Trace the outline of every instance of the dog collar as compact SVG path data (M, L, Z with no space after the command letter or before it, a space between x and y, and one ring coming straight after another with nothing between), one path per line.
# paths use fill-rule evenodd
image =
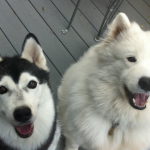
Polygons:
M113 123L111 128L109 129L108 134L109 135L113 135L115 129L119 127L119 123Z

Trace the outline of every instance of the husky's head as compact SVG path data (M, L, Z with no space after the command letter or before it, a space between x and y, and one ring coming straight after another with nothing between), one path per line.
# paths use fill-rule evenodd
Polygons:
M49 76L49 71L46 64L46 58L45 58L41 47L37 39L34 35L30 33L25 38L23 46L23 50L21 56L7 57L0 57L0 117L13 126L15 131L20 137L25 138L30 137L34 131L34 122L36 119L40 108L46 100L47 91Z
M103 43L104 49L99 51L100 55L99 55L101 62L105 67L104 67L103 71L105 70L106 71L104 79L108 81L106 82L112 82L111 85L118 86L120 92L123 96L126 101L134 108L140 110L142 110L146 108L146 104L148 100L148 98L150 94L150 32L146 32L142 30L141 29L138 24L134 22L132 24L124 13L120 13L114 20L110 26L109 27L108 35Z

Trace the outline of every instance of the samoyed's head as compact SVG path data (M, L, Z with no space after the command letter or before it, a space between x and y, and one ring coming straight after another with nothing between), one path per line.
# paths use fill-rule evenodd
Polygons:
M125 100L129 101L129 103L133 108L141 110L145 109L148 98L150 94L150 32L146 32L142 30L141 29L137 23L131 23L125 14L121 13L114 19L114 20L110 26L109 27L108 35L105 40L103 46L104 46L104 50L99 51L100 55L99 54L101 62L105 65L107 69L106 69L109 74L110 79L113 78L113 82L118 85L119 89Z

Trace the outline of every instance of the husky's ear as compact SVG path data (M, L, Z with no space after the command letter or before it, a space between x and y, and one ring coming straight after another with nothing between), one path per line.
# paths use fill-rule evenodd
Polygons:
M119 13L113 21L108 27L109 29L107 38L110 40L114 39L115 38L123 32L129 28L130 28L131 24L127 16L123 13Z
M38 40L34 34L30 33L25 37L25 38L22 49L23 50L22 53L21 58L22 58L26 59L32 63L36 64L38 67L48 71L49 70L46 64L46 59L44 55L43 51Z

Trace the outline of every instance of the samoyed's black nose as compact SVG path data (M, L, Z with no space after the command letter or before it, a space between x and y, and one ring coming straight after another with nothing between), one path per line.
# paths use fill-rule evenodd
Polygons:
M143 77L141 78L140 78L138 83L141 88L142 89L146 91L150 91L150 78L148 77Z
M28 121L31 117L31 109L30 108L25 106L26 107L21 107L16 109L14 112L14 116L15 120L20 122L24 122Z

